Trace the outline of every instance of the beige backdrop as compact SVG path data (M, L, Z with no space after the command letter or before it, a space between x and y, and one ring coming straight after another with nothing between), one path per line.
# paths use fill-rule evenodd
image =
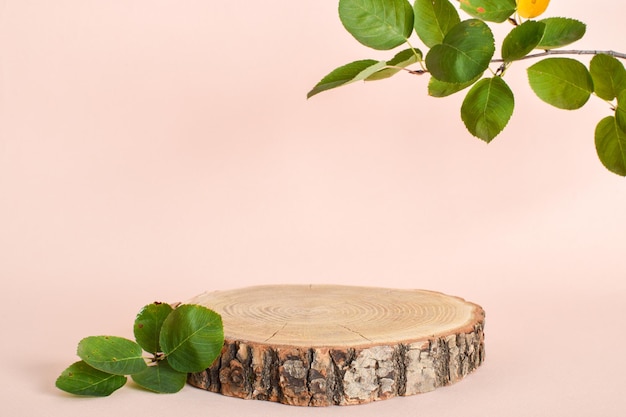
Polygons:
M567 112L551 108L533 95L526 82L525 63L513 65L506 77L516 94L516 112L504 133L488 146L467 134L458 114L462 95L443 100L426 97L427 79L403 74L387 81L352 85L305 100L306 92L334 67L362 58L386 59L391 53L371 51L351 39L338 20L336 0L242 2L147 0L0 0L0 276L3 284L0 408L17 415L101 416L143 410L141 415L327 415L548 416L619 415L626 405L623 393L626 364L624 328L626 199L624 180L606 171L596 158L593 137L596 122L610 113L607 104L594 97L583 110ZM461 296L482 305L487 311L487 361L481 369L460 384L420 396L340 409L311 410L225 398L188 387L176 396L156 396L128 387L105 400L72 398L53 388L55 377L74 360L76 343L84 336L99 334L131 335L132 320L140 307L155 300L182 301L205 291L274 283L328 283L429 289ZM576 48L626 50L623 22L626 9L619 1L553 1L545 15L575 17L588 23L588 34Z

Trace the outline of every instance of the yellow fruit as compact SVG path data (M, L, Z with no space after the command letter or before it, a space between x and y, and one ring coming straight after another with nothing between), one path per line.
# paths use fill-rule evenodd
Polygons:
M533 18L538 16L542 14L547 8L550 0L517 0L517 11L519 15L524 18Z

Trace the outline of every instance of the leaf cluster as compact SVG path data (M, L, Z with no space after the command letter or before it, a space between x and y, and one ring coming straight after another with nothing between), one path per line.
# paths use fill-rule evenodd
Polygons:
M504 79L508 69L518 61L552 55L589 53L594 55L589 67L574 58L547 57L526 68L530 87L541 100L560 109L574 110L583 107L592 95L607 102L613 114L601 120L595 130L595 143L599 159L610 171L626 177L626 71L623 64L613 55L596 51L564 51L558 49L580 40L586 32L586 25L578 20L562 17L552 17L536 20L521 17L536 17L546 9L549 0L534 3L529 0L461 0L457 7L449 0L414 0L413 5L407 0L339 0L339 17L346 30L360 43L375 50L389 50L405 46L389 60L365 59L349 63L333 70L310 90L307 97L361 80L370 81L388 78L400 72L430 76L427 93L434 97L446 97L467 89L460 111L462 121L472 135L488 143L503 131L512 116L515 105L514 94ZM512 28L500 43L500 57L496 57L496 42L490 24L512 24ZM412 44L412 35L417 36L427 51L423 52ZM498 68L489 68L496 63Z
M115 336L92 336L82 339L78 345L77 353L81 360L71 365L63 371L56 381L56 385L59 389L76 395L93 396L107 396L126 384L128 374L136 384L150 391L161 393L174 393L180 391L185 385L188 372L199 372L208 368L220 354L224 340L222 321L219 314L203 306L187 304L173 308L170 304L155 302L144 307L138 314L134 323L134 331L135 341Z

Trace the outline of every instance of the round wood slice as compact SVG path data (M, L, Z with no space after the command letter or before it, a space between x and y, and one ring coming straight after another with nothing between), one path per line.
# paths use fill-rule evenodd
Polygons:
M274 285L205 293L189 301L213 309L223 317L225 343L221 355L208 370L188 376L190 384L211 391L234 397L272 401L301 406L317 406L359 404L393 397L423 393L458 381L477 368L484 361L484 312L481 307L462 299L431 291L324 285Z

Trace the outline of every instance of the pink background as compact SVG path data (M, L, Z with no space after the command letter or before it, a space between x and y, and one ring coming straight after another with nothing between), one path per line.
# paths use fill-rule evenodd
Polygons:
M286 415L589 416L622 416L626 405L625 259L626 199L624 180L606 171L596 157L593 139L595 124L609 113L608 105L594 97L583 110L567 112L551 108L533 95L524 79L527 62L512 66L506 78L516 94L516 111L506 131L488 146L466 133L458 114L462 95L443 100L426 97L426 79L403 74L383 82L352 85L305 100L306 93L324 74L344 63L363 58L388 59L393 53L371 51L354 41L340 26L336 0L241 2L146 0L0 0L0 275L3 283L0 408L7 415L111 416L138 410L143 415ZM75 347L82 337L98 334L132 335L132 320L140 307L155 300L182 301L204 291L274 283L325 283L431 289L461 296L487 309L487 362L460 384L427 394L354 407L307 409L223 397L187 387L180 394L156 396L128 386L106 399L73 398L54 388L54 380L75 358ZM588 35L575 47L626 51L623 21L626 9L619 1L553 1L545 16L576 17L588 23Z

